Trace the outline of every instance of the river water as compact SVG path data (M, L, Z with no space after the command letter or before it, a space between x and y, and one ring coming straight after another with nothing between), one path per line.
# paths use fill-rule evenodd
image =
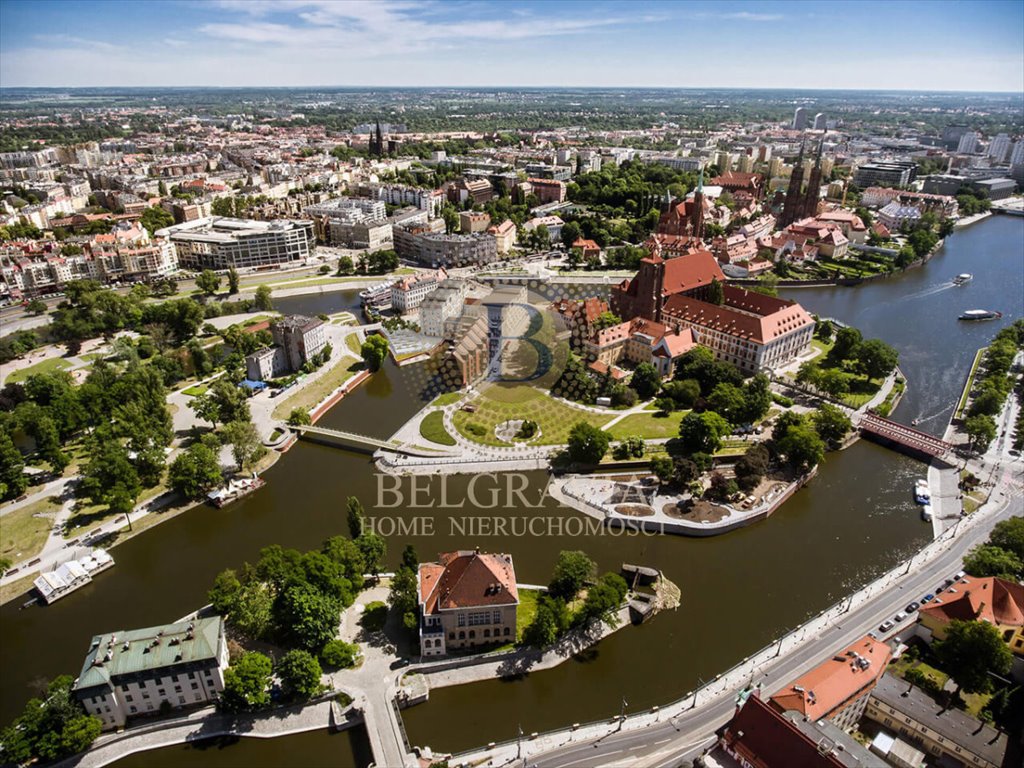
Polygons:
M456 750L514 736L520 724L526 733L617 714L624 697L632 710L678 698L703 679L711 678L921 546L931 534L912 503L909 490L922 464L864 441L842 453L830 455L819 476L766 522L717 538L590 536L497 537L465 533L465 516L577 518L548 499L543 510L490 506L485 498L475 507L465 502L468 478L449 478L446 507L416 511L433 521L433 536L389 537L389 559L394 562L406 543L414 543L423 559L446 549L475 547L512 553L520 582L545 583L559 549L584 549L605 569L617 569L622 562L640 562L661 568L682 589L682 606L641 627L625 627L583 657L515 682L488 682L434 691L429 702L404 712L411 742L441 750ZM307 549L345 530L344 499L359 495L371 516L396 513L376 508L377 477L367 456L303 441L266 474L267 487L222 511L200 507L116 548L117 567L73 596L50 607L18 611L19 600L2 608L3 722L12 718L41 680L63 672L77 673L92 634L171 621L200 604L215 573L240 564L271 543ZM1024 315L1024 219L995 217L954 234L925 268L857 288L790 290L811 311L846 321L897 346L911 389L894 416L905 421L924 416L923 427L940 433L961 388L974 352L1002 325ZM183 765L196 766L365 765L365 735L357 731L335 736L318 733L198 749L181 747L126 758L120 766ZM399 369L389 365L325 415L322 424L387 437L432 397L429 378L419 366ZM353 291L278 300L279 309L314 314L352 307ZM956 323L955 316L968 307L1002 310L1002 321L974 324ZM529 473L529 498L540 498L547 475ZM976 280L964 288L945 288L952 275L972 271ZM430 500L441 498L440 479L428 477Z

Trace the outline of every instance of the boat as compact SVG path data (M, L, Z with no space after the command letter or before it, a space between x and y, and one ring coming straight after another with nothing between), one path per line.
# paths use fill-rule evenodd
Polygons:
M226 486L210 491L207 495L208 501L217 508L221 508L227 504L251 493L264 485L266 481L255 475L251 478L237 478L230 481Z
M921 516L923 521L928 522L932 521L932 509L930 504L924 504L921 508Z
M915 501L919 504L928 504L930 501L930 490L927 481L919 479L915 484L914 493Z
M1001 318L1003 313L989 310L975 309L964 311L958 319L966 321L980 321Z
M113 559L104 549L96 548L82 558L69 560L51 571L43 573L33 581L33 586L47 606L91 582L94 576L114 565Z
M966 284L973 280L973 275L969 273L961 273L955 277L952 281L954 285L961 286Z

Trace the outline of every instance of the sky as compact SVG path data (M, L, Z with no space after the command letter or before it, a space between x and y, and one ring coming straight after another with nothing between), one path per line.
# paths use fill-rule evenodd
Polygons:
M838 0L805 0L794 2L718 2L551 0L149 0L0 0L0 86L478 86L695 87L1024 91L1024 2L1017 0L843 2Z

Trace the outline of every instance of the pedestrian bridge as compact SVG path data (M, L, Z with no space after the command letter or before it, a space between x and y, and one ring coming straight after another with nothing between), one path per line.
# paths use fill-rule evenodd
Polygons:
M911 452L935 458L944 458L953 452L953 445L932 435L871 413L866 413L859 422L858 427L864 437L874 438L881 442L905 449Z
M289 427L303 436L317 438L324 442L342 443L346 447L364 450L369 450L370 454L378 450L384 450L399 454L428 458L442 458L451 456L451 453L442 449L435 450L393 443L357 433L310 425L296 425Z

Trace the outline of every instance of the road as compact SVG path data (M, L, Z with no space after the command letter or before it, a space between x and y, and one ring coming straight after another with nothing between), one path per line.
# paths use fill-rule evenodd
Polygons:
M626 765L653 768L676 766L682 759L691 758L712 741L714 732L730 720L735 710L734 696L741 687L724 681L689 697L679 706L664 707L664 711L630 718L620 726L610 723L604 733L597 736L588 728L575 738L569 731L540 737L541 743L523 742L523 762L515 761L516 744L504 747L501 754L509 765L522 764L539 768L577 768L604 765ZM997 490L989 503L994 505L983 520L961 532L952 545L929 562L916 567L913 558L908 564L906 573L856 608L845 614L827 630L814 634L792 650L765 664L748 677L749 684L761 684L763 695L768 696L817 665L836 651L872 631L877 632L880 624L911 602L936 589L943 580L959 570L963 555L972 547L985 540L995 522L1024 513L1024 501L1018 496L1002 496ZM912 616L888 635L896 635L912 626ZM499 758L494 765L503 764Z

